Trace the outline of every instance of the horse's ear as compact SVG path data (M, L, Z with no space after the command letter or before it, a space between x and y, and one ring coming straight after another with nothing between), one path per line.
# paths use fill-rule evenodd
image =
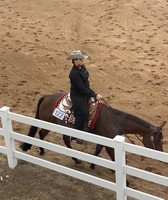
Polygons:
M167 122L168 121L164 121L160 124L159 128L162 129L165 125Z

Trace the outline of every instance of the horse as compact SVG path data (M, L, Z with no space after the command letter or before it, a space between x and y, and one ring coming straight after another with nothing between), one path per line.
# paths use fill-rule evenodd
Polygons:
M110 105L106 103L99 108L99 112L97 120L94 127L90 132L95 134L109 138L113 138L117 135L130 134L137 134L143 137L142 141L144 146L148 148L153 149L160 151L163 151L163 147L162 142L163 138L162 129L166 122L166 121L162 122L160 126L155 126L148 122L134 115L121 111L110 106ZM70 123L65 123L65 121L59 119L52 115L54 106L56 102L64 93L56 93L49 95L44 96L39 99L37 106L35 118L38 119L57 124L69 127L74 129L74 124ZM63 134L63 140L65 144L68 148L72 148L71 143L71 137ZM31 126L27 135L34 138L39 127ZM105 147L106 151L109 156L113 161L115 160L114 155L114 149L109 147ZM44 140L45 136L49 133L50 130L40 129L39 134L40 140ZM24 151L31 149L32 144L24 143L19 147ZM94 155L97 156L99 155L103 147L103 146L97 143L96 149ZM72 157L76 164L80 164L81 162L79 159ZM44 155L45 151L42 147L38 147L40 148L40 155ZM90 168L94 169L96 165L91 164Z

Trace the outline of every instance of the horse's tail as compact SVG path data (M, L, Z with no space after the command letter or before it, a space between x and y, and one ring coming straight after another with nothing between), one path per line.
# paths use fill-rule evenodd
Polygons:
M45 97L44 96L40 98L38 102L37 107L35 118L35 119L39 119L39 110L40 106L43 101ZM34 126L31 126L29 131L28 136L33 137L34 137L37 131L38 127Z
M39 128L35 126L31 126L28 133L28 136L33 137L35 137L35 135L38 129ZM39 110L40 106L43 101L45 97L46 96L44 96L40 98L38 102L37 107L35 118L35 119L39 119ZM27 143L23 143L20 147L23 151L27 151L29 148L30 150L32 145Z
M44 96L40 98L38 102L37 107L35 118L38 119L39 119L39 108L45 97L46 96Z

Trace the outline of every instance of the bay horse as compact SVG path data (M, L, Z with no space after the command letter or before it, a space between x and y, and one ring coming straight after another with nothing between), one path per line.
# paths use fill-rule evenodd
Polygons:
M133 115L113 108L110 105L106 104L99 109L99 114L94 129L90 132L98 135L110 138L114 138L116 135L131 134L138 134L143 137L142 141L145 147L153 149L160 151L163 151L162 141L163 139L162 129L166 122L164 122L159 126L155 126L144 120L138 117ZM74 128L74 124L66 123L62 120L60 120L52 115L54 106L56 102L64 93L54 93L54 94L41 97L38 102L35 118L38 119L57 124L70 127L70 128ZM63 140L65 144L68 148L72 148L71 144L71 140L70 136L63 135ZM31 126L27 136L34 137L39 127ZM104 146L110 158L114 161L114 149ZM45 136L49 133L49 130L40 129L39 133L40 139L44 140ZM19 147L24 151L31 149L32 144L24 143ZM94 155L97 156L99 155L103 147L102 145L97 144L96 149ZM43 155L45 153L43 148L40 146L40 155ZM76 158L72 158L77 165L81 161ZM91 164L90 168L94 169L95 165Z

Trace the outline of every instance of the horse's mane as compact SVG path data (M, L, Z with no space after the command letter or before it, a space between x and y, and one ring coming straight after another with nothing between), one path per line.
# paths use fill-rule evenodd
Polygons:
M153 126L153 125L146 121L142 119L141 118L129 113L121 111L117 109L113 108L110 106L108 106L109 109L112 115L119 116L119 117L127 119L132 121L147 128L148 128L152 126Z

